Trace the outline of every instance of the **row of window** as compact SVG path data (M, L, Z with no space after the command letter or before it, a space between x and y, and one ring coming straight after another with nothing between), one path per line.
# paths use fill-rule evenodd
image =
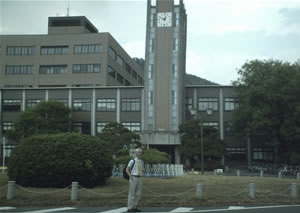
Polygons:
M219 110L218 109L218 98L198 98L199 102L198 103L199 107L199 111L204 111L209 108L213 109L215 111ZM135 98L131 99L122 99L122 107L123 111L128 111L126 110L127 106L133 106L134 109L139 109L137 110L132 110L135 111L140 111L140 99L138 98ZM235 109L239 106L239 102L238 99L234 98L225 98L224 101L225 107L225 111L231 111ZM114 112L116 104L116 99L111 99L107 98L109 99L98 99L97 102L99 106L99 108L102 108L103 104L114 106ZM13 105L21 105L21 100L17 100L11 99L9 100L4 100L3 104L4 108L9 107ZM187 97L187 101L186 105L188 110L192 109L193 104L192 103L192 99ZM80 103L80 105L85 105L83 104L87 102L90 103L91 99L78 99L76 102ZM109 107L107 108L111 108L113 107ZM10 110L5 110L8 111ZM74 102L75 103L75 99Z
M103 45L101 44L86 44L82 45L74 45L74 54L94 54L101 53L103 50ZM54 46L41 46L40 49L40 54L43 55L65 55L69 53L69 46L67 45L56 45ZM6 54L9 55L34 55L35 46L8 46L7 49Z
M90 122L73 122L72 125L72 130L78 132L86 134L90 134L90 126L91 126ZM122 122L122 125L124 125L124 127L129 129L131 131L141 132L141 123L138 121L131 122L127 121L126 122ZM2 131L3 133L7 133L8 131L13 130L14 126L13 122L3 122L2 125ZM102 132L104 128L109 122L97 122L96 125L96 133L98 134Z
M140 122L123 122L125 123L121 123L130 130L133 131L140 131ZM232 124L229 122L225 122L225 126L224 130L225 136L232 136L233 134L232 128ZM219 123L217 122L211 121L213 122L203 122L204 127L205 126L209 126L213 127L218 130L219 130ZM3 131L11 130L13 127L13 123L11 122L3 122ZM96 132L101 132L102 130L108 122L97 122L97 127L98 131ZM112 105L108 106L106 105L101 109L104 111L112 111L115 109ZM131 106L127 105L130 109L131 111ZM90 122L88 122L86 123L90 125ZM235 149L235 154L237 154L237 152ZM233 152L232 149L231 152Z
M5 74L10 75L18 75L33 74L33 65L7 65L6 68ZM74 63L72 72L75 73L97 73L101 72L101 64L75 64ZM39 68L39 74L62 74L67 72L67 65L41 65Z
M213 109L214 111L218 111L219 109L219 99L217 98L199 98L198 101L198 110L201 111L205 111L208 109ZM224 98L224 107L225 111L232 111L237 108L238 108L240 103L238 99L236 98ZM189 111L193 109L193 98L188 97L187 99L186 97L186 110Z
M137 73L134 69L132 69L130 65L118 54L117 53L113 48L109 47L109 56L113 59L124 69L135 79L139 81L137 82L141 85L145 84L143 78L139 75ZM117 77L117 80L121 83L123 84L123 80L117 76L116 76L115 71L112 67L109 67L108 72L112 78L113 77L115 79Z
M137 112L141 111L141 102L140 98L122 98L121 101L121 111L124 112ZM103 99L97 99L97 111L114 112L116 111L116 99L112 98L105 98ZM17 112L21 111L21 100L17 99L4 99L3 102L3 111L10 112ZM72 107L73 111L91 111L91 99L73 99L73 105ZM26 108L34 107L35 106L41 102L43 100L35 99L30 99L26 100ZM56 101L59 101L63 103L67 106L67 100L65 99L60 99Z

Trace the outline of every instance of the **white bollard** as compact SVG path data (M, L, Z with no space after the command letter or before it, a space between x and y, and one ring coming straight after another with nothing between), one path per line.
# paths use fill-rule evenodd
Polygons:
M7 200L10 200L14 198L15 194L15 181L8 181L8 187L7 196Z
M300 180L300 173L298 171L297 176L297 180Z
M278 178L281 179L282 178L282 174L281 170L278 174Z
M196 197L200 199L203 198L203 184L197 184L196 187Z
M296 183L291 183L291 195L295 200L297 197L297 187Z
M249 197L252 199L256 198L255 197L256 189L255 183L249 183L249 188L248 186L249 190Z
M72 186L71 197L71 201L76 201L78 197L78 189L79 183L77 182L72 182Z
M260 177L264 177L264 171L262 170L260 170Z
M237 170L237 176L240 176L240 170Z

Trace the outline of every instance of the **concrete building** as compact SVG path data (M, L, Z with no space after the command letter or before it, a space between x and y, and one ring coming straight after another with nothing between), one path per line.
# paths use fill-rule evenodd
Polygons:
M135 63L132 59L114 38L108 33L98 33L98 30L90 23L86 17L49 17L48 30L48 34L44 35L1 35L0 87L4 88L71 87L112 86L130 86L143 85L143 71L141 67Z
M94 135L100 132L107 123L114 121L120 122L131 130L136 131L141 135L141 142L147 146L157 148L168 153L173 162L177 163L181 162L179 151L180 139L178 128L184 121L192 119L196 116L201 116L204 125L214 126L219 132L220 139L225 141L227 145L227 150L231 153L230 160L249 163L253 160L273 160L273 150L269 148L261 148L248 141L238 139L233 133L231 120L232 112L238 104L233 87L229 86L193 86L184 84L186 56L186 29L187 17L183 1L163 0L152 1L148 0L147 9L147 24L145 62L144 70L135 62L109 33L99 33L96 27L84 17L49 17L48 34L44 35L1 35L0 54L0 137L5 136L6 131L13 128L13 124L21 112L43 100L59 100L71 108L72 126L83 133ZM14 142L8 141L7 149L9 154L10 150L15 146ZM212 116L207 116L205 112L208 107L213 110ZM191 114L192 109L196 110L196 115Z

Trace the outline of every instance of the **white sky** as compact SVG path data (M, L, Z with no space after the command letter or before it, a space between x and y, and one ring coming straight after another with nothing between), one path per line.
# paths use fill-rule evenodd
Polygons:
M187 73L196 75L219 84L228 85L237 78L237 71L247 60L260 59L276 59L293 63L300 58L300 0L184 0L188 18L187 47L187 60L186 69ZM130 56L144 58L146 31L146 0L70 0L70 16L86 16L100 32L110 32L113 36L129 54ZM47 34L48 16L63 16L67 15L68 0L0 0L0 34Z

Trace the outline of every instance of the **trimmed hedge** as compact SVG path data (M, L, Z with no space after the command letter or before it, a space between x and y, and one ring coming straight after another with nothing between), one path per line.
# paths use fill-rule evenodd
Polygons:
M88 187L92 187L103 184L111 176L113 163L110 154L109 147L97 137L90 136L77 133L61 133L63 134L47 135L37 135L28 138L14 149L12 152L8 167L8 175L10 180L15 180L17 184L25 186L38 187L65 187L70 185L74 181L78 181L81 186Z

